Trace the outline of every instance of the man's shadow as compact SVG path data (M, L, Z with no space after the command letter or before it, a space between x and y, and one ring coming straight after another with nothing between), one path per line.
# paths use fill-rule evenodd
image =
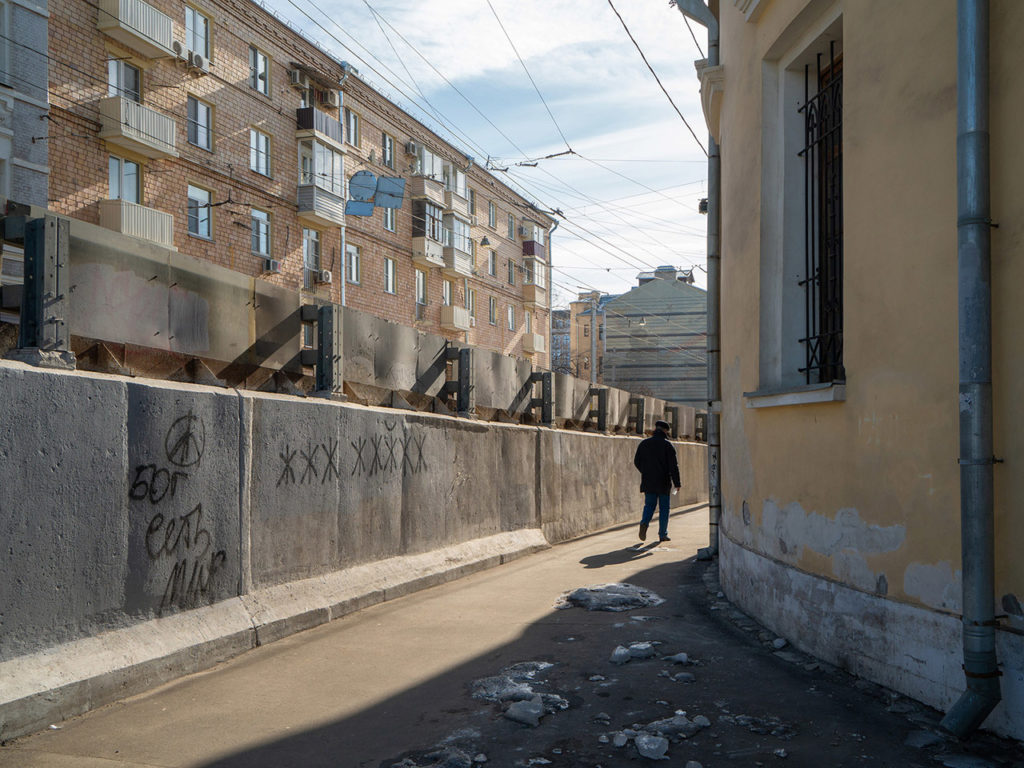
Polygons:
M595 569L611 565L616 565L634 561L651 555L651 551L658 546L659 542L655 541L647 544L639 544L616 550L607 553L585 557L579 562L589 569Z

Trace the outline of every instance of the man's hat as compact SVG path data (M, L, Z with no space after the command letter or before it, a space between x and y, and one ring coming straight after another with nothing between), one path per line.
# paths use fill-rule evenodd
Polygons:
M655 422L655 427L663 430L670 433L671 429L670 424L663 420L659 420Z

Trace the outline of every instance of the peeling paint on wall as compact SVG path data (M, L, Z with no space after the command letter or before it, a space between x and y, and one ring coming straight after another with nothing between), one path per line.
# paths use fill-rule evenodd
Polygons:
M801 559L805 548L822 555L831 557L845 550L852 550L865 556L897 550L904 544L906 533L903 525L884 526L870 525L860 519L859 512L852 508L842 508L833 520L817 513L806 513L800 504L795 502L780 508L777 503L770 499L764 502L762 513L762 527L766 534L765 543L775 540L785 546L785 551L780 545L774 553L767 547L767 554L790 555L781 559ZM872 592L874 588L874 577L872 577Z
M911 563L905 570L903 591L908 595L919 598L922 603L931 607L960 612L962 603L961 570L954 571L950 562L944 561L936 564Z

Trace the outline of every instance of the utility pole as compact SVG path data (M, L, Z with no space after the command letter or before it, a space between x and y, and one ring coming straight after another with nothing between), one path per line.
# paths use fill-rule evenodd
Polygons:
M591 295L591 312L590 325L591 347L590 367L591 369L591 385L596 384L597 368L597 362L596 353L597 349L596 338L596 314L598 299L598 295L596 292Z

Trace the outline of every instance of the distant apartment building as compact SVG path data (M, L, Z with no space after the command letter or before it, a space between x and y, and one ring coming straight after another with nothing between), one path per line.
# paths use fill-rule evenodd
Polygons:
M528 358L540 367L548 367L549 287L548 234L552 220L360 79L355 69L337 60L251 0L151 0L50 0L51 95L49 208L219 264L246 275L302 292L308 303L333 302L468 344ZM361 171L406 181L400 208L374 207L367 216L346 214L352 175Z
M606 302L602 360L602 381L606 385L703 409L707 407L707 373L706 354L707 296L705 291L693 285L692 272L671 267L658 267L655 271L639 274L637 287Z
M571 374L581 379L591 379L598 383L602 382L602 361L604 350L605 306L614 296L595 291L579 293L576 301L570 302L569 316L570 360L569 365Z
M551 368L555 373L571 374L570 310L566 309L551 310Z
M46 116L49 108L47 72L47 0L0 0L0 196L29 204L46 205L49 166ZM0 265L0 285L17 286L23 282L21 250L5 244ZM11 319L7 312L11 307L3 306L0 310L0 319ZM8 303L7 298L16 294L4 293L4 305Z

